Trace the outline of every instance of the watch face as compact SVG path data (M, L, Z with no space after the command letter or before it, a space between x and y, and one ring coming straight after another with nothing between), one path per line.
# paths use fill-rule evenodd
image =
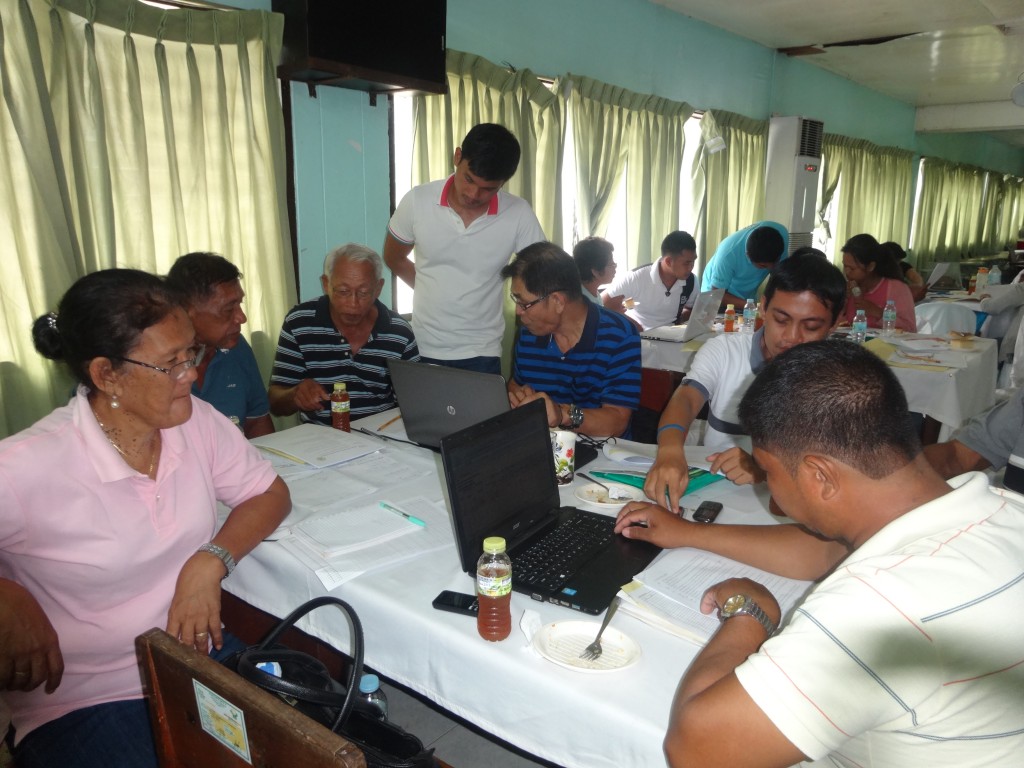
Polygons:
M741 609L746 605L747 599L746 595L734 595L726 600L722 609L722 613L726 615L732 615Z

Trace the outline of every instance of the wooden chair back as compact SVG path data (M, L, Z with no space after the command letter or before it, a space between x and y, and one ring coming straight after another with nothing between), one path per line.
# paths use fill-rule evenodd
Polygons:
M259 688L205 655L183 645L162 630L152 629L135 640L161 768L233 768L295 766L306 768L366 768L364 757L359 748L299 712L274 695Z

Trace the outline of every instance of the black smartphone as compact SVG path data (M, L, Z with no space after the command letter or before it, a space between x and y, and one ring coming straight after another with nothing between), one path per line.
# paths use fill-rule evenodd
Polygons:
M444 590L432 601L432 606L436 609L458 613L470 616L477 616L479 607L477 595L460 593L448 590Z
M693 518L695 522L709 523L713 522L717 517L723 508L722 503L711 501L703 501L693 513Z

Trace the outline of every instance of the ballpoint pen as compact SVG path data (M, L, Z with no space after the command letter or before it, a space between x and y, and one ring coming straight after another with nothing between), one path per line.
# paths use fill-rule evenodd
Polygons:
M409 514L402 510L385 502L379 502L379 506L386 510L393 512L405 518L410 522L422 527L426 528L426 522L421 519Z
M378 432L383 431L384 429L402 418L401 413L385 422L376 428Z

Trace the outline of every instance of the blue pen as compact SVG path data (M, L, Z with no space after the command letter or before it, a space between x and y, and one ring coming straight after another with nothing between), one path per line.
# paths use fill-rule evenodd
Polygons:
M385 502L379 502L379 504L382 508L402 516L409 521L421 527L426 527L425 521L409 514L404 511Z

